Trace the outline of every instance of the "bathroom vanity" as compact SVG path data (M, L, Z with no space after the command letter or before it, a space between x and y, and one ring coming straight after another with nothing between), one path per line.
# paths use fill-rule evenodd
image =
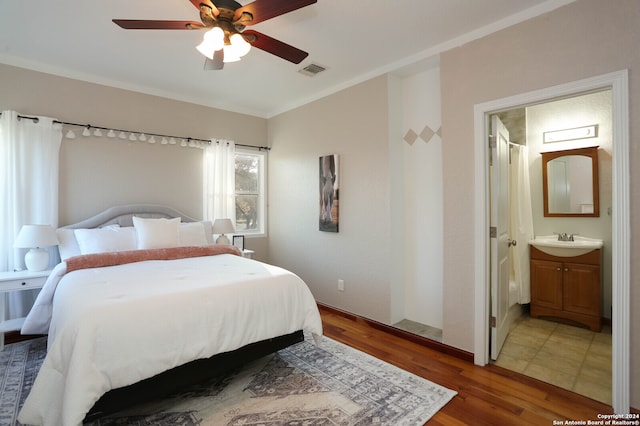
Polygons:
M599 332L601 328L601 245L595 249L593 245L569 242L563 244L549 240L549 245L535 244L533 239L530 243L530 277L531 295L530 316L535 317L543 317L551 319L567 320L587 327L593 331Z

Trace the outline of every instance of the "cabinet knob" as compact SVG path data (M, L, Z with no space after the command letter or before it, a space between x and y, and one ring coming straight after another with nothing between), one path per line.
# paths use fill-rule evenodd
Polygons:
M570 270L567 268L565 268L564 271L567 272Z
M559 267L558 266L557 271L560 271L562 269Z
M21 285L24 286L26 285L26 282L22 282Z

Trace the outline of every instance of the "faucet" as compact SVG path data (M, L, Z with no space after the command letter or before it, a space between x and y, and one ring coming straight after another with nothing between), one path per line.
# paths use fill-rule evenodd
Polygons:
M558 233L558 241L574 241L574 234L560 233Z

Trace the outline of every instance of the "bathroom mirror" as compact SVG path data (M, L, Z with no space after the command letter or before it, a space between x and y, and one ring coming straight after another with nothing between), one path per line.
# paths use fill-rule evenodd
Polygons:
M544 217L599 217L598 157L598 146L592 147L542 153L542 166Z

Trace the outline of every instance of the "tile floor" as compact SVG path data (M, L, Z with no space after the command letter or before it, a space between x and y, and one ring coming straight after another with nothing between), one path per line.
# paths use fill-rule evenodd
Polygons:
M524 315L513 325L500 354L495 364L543 381L605 403L611 405L612 369L612 337L610 327L603 327L603 331L598 333L582 328L534 318Z
M437 328L426 325L413 321L406 319L404 319L392 325L402 330L440 342L442 342L442 330Z

